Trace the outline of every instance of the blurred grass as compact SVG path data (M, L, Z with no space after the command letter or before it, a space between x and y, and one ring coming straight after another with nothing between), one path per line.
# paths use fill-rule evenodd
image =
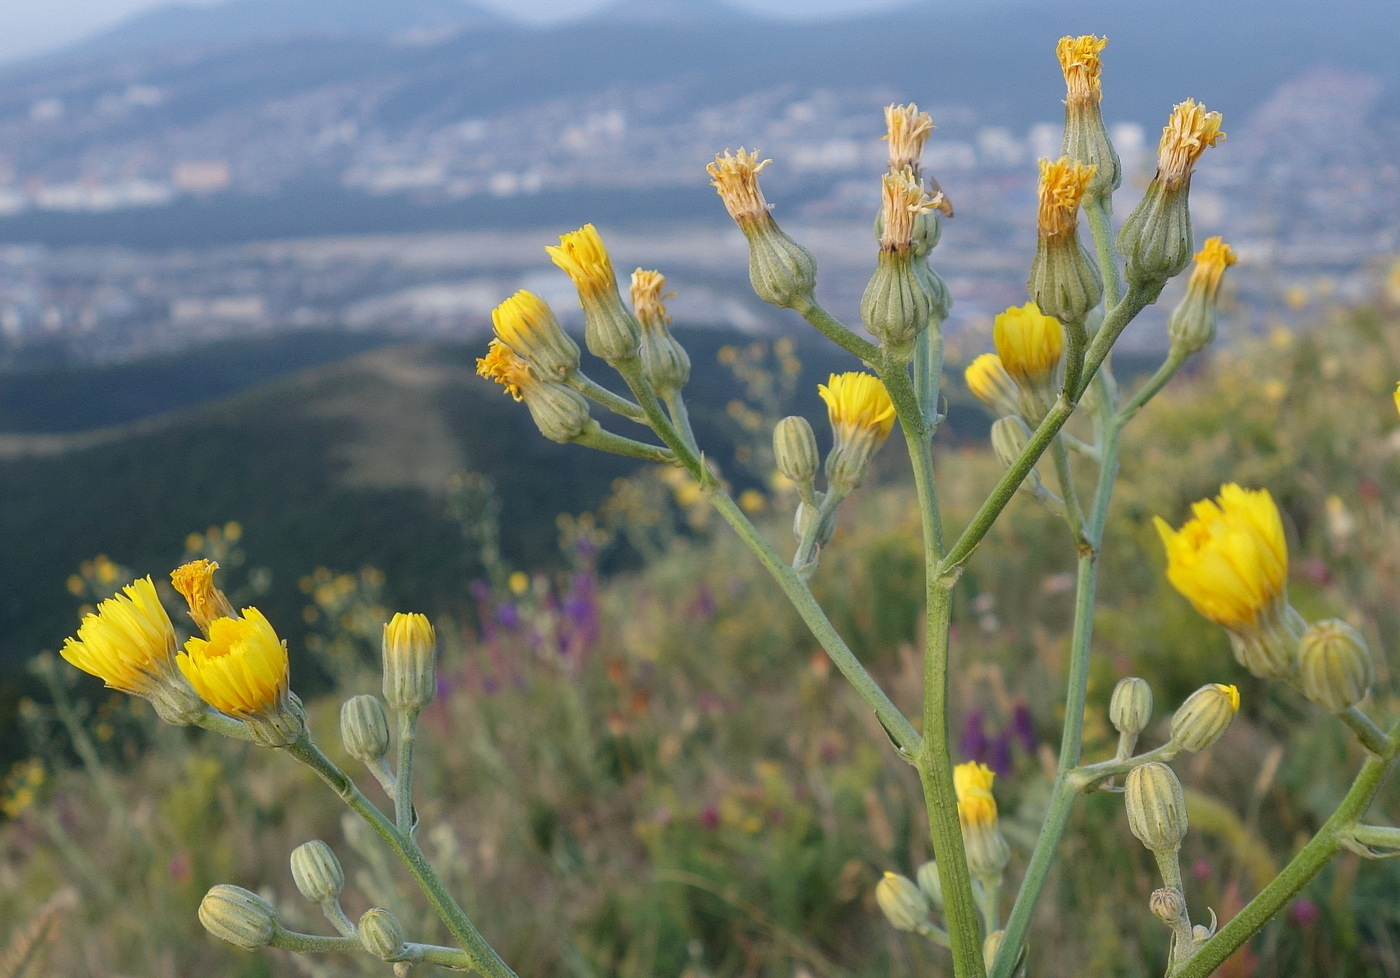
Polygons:
M474 616L440 621L442 695L425 716L416 771L425 845L484 932L522 976L861 976L947 973L944 954L885 925L871 893L883 869L911 872L929 854L917 781L743 548L654 475L623 482L595 517L563 519L565 569L497 577L473 589ZM1164 584L1151 515L1179 522L1188 504L1230 480L1270 488L1285 514L1292 555L1291 597L1307 616L1342 615L1371 639L1380 673L1371 711L1384 721L1400 708L1389 681L1400 628L1400 424L1389 395L1400 372L1400 315L1381 307L1340 311L1304 337L1278 336L1221 353L1172 388L1130 427L1104 558L1085 758L1112 754L1105 702L1115 680L1132 673L1152 681L1160 720L1144 741L1154 746L1174 705L1203 682L1238 683L1245 703L1236 724L1214 748L1176 764L1191 794L1192 827L1182 859L1194 915L1211 905L1227 920L1330 813L1362 757L1344 730L1292 693L1254 681L1232 662L1225 638ZM60 736L45 757L46 775L0 829L0 917L17 927L66 885L83 898L51 952L53 973L77 976L382 974L383 965L336 957L316 965L281 953L234 951L201 933L193 912L207 886L228 881L273 895L292 925L326 932L292 888L286 854L309 837L329 840L348 868L350 916L378 903L401 915L413 939L445 941L381 850L345 821L329 793L277 754L155 724L144 708L115 705L90 719L104 771L113 772L128 826L104 805L100 781L69 763ZM1061 525L1018 498L968 566L955 613L955 727L966 754L997 749L1010 772L996 783L1017 878L1040 824L1056 740L1072 590L1073 549ZM1151 857L1128 833L1118 795L1098 794L1080 803L1032 934L1031 973L1142 976L1160 973L1166 933L1145 908L1156 882ZM889 449L877 481L849 502L813 584L844 636L905 710L917 715L921 581L916 513ZM1279 920L1220 971L1228 975L1400 975L1400 869L1340 857ZM342 648L336 693L311 705L312 730L340 761L334 719L340 697L375 690L356 607L384 601L377 579L325 577L305 588L327 648ZM937 458L947 523L959 528L998 475L982 448L942 444ZM624 537L651 558L643 569L601 581L597 562ZM788 503L769 496L771 538L787 548ZM1393 785L1377 801L1376 821L1398 811Z

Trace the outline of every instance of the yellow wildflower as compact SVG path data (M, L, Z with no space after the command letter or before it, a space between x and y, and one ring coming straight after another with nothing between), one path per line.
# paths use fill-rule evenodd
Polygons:
M1002 416L1017 413L1018 391L1015 382L1006 370L999 356L992 353L984 353L975 358L964 371L965 381L971 393L978 399Z
M63 658L79 669L100 678L110 687L134 695L149 697L163 684L168 682L173 672L176 641L173 626L156 593L149 575L125 586L120 593L99 603L96 613L85 616L75 638L68 638L60 652Z
M383 689L388 706L400 712L416 713L432 700L436 691L435 664L437 645L435 630L426 616L418 613L396 613L384 627L382 647L383 663Z
M242 610L240 618L218 618L211 623L209 639L191 638L177 658L179 667L196 691L212 706L232 716L243 717L271 713L280 708L288 694L289 666L286 648L262 613L251 607Z
M497 306L491 314L496 337L514 353L535 368L542 376L563 379L577 370L579 365L579 351L577 345L563 331L549 306L537 296L527 290L520 290Z
M1035 303L1029 302L1019 307L1011 307L994 318L993 337L1002 368L1020 385L1027 387L1042 383L1053 376L1061 357L1064 344L1064 328L1055 317L1043 315Z
M1076 37L1065 36L1059 40L1056 51L1066 83L1069 103L1098 102L1101 98L1101 77L1102 63L1100 56L1108 42L1108 38L1100 38L1094 35L1084 35Z
M1232 248L1219 235L1207 239L1202 249L1194 255L1195 263L1188 284L1188 290L1194 291L1199 290L1207 300L1213 302L1217 298L1224 270L1238 261Z
M895 419L895 409L884 386L877 377L863 372L848 372L841 374L831 374L827 384L818 386L819 394L828 407L830 422L839 439L844 434L849 436L857 431L874 433L881 442L889 436Z
M994 822L998 816L992 789L996 774L984 764L976 762L967 762L955 766L953 771L960 821L965 825L985 825Z
M1175 106L1159 142L1158 177L1169 189L1188 179L1196 162L1205 149L1226 138L1226 134L1221 130L1222 116L1220 112L1208 112L1203 105L1191 98Z
M1039 162L1040 175L1038 186L1038 229L1041 237L1048 238L1074 234L1077 228L1080 203L1096 172L1096 167L1062 157L1054 161L1042 158Z
M171 583L187 602L191 619L207 636L211 622L219 618L234 617L234 611L226 596L213 582L213 576L219 565L216 561L201 559L182 565L171 572Z
M562 235L558 246L546 246L545 250L557 266L568 274L583 299L616 289L616 280L609 255L594 225L589 223L573 232Z
M488 352L486 356L477 360L477 373L482 377L493 380L502 385L506 392L517 401L522 401L525 390L536 381L528 363L513 352L511 348L498 339L492 339L488 347Z

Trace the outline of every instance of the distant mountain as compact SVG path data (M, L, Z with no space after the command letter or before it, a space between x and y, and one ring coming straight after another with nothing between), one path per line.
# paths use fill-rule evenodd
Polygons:
M384 39L413 34L430 35L446 31L496 26L505 22L498 14L463 0L235 0L213 5L172 3L138 15L105 32L62 51L61 56L127 55L147 50L198 47L312 35L327 36L362 36Z

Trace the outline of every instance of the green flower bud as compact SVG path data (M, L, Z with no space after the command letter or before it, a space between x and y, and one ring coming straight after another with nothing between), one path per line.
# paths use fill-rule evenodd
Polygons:
M929 297L931 324L935 326L947 320L953 303L951 292L944 279L923 260L918 260L916 255L914 270Z
M547 246L546 250L556 265L568 274L577 289L585 320L585 340L589 351L611 365L637 357L640 345L640 325L621 300L609 255L595 227L589 223L576 231L562 235L558 246Z
M1087 255L1074 231L1055 237L1040 237L1027 284L1028 295L1044 314L1055 317L1065 323L1082 323L1090 311L1098 305L1103 296L1102 280L1096 263Z
M596 423L590 418L588 404L584 397L571 388L559 383L543 382L522 389L523 399L541 433L550 440L560 443L568 443L578 438Z
M913 354L914 342L922 331L928 328L932 311L931 297L915 267L917 263L909 249L896 251L881 251L877 257L877 266L864 292L860 306L860 314L870 333L898 360L907 361Z
M1150 686L1145 680L1135 677L1128 677L1119 681L1113 691L1110 702L1109 715L1113 726L1121 733L1135 736L1143 731L1151 720L1153 705L1153 698Z
M918 886L933 907L941 909L945 905L941 886L941 876L936 860L929 860L920 866L916 874Z
M665 281L661 273L638 268L633 272L630 293L636 316L642 327L640 352L643 376L653 391L663 398L671 396L688 382L691 366L689 357L682 345L667 330L671 320L663 302L670 294L664 293Z
M417 713L434 698L436 691L435 661L436 655L436 638L434 628L423 614L397 613L385 627L383 637L383 690L385 699L391 708L400 713Z
M198 914L200 922L210 934L226 942L250 950L270 945L280 930L276 911L270 903L251 891L230 884L220 884L211 888L200 903Z
M1075 37L1062 37L1057 47L1057 54L1067 86L1065 129L1062 152L1063 156L1095 166L1095 172L1085 191L1087 197L1107 198L1121 184L1121 164L1108 136L1100 111L1102 62L1099 57L1108 39L1090 35Z
M1191 259L1193 248L1193 232L1188 200L1189 183L1170 190L1154 179L1142 199L1121 228L1118 239L1118 248L1125 261L1125 275L1129 283L1136 286L1161 285L1182 271Z
M1171 768L1159 762L1149 762L1134 768L1127 774L1124 796L1129 825L1132 832L1147 848L1155 853L1177 851L1187 830L1187 813L1183 789Z
M744 233L749 245L749 268L751 284L759 298L776 306L789 308L811 300L815 285L816 265L813 255L782 231L772 217L758 184L758 175L771 161L759 161L757 152L747 152L741 147L737 154L721 153L707 168L715 188L730 215Z
M363 914L358 923L358 934L361 944L369 953L386 961L399 957L404 949L404 937L402 927L394 915L385 908L370 908Z
M1308 698L1332 714L1340 714L1359 703L1366 695L1374 679L1374 668L1368 647L1362 635L1344 622L1337 619L1329 619L1312 624L1300 639L1300 678L1303 691Z
M801 416L789 416L780 420L774 428L773 442L776 468L782 475L800 487L812 484L819 463L819 453L813 430L809 422Z
M1187 698L1173 716L1171 724L1171 742L1181 749L1197 752L1213 744L1229 727L1239 707L1239 691L1234 685L1210 684L1200 688Z
M345 879L341 865L329 845L319 840L312 840L293 849L290 860L291 871L298 890L309 901L320 904L337 898L344 887Z
M345 701L341 707L340 722L341 738L347 752L356 760L368 764L378 761L387 754L390 744L390 736L384 708L380 701L372 695L357 695Z
M906 931L916 931L930 921L929 906L924 894L914 882L903 876L892 872L886 872L876 888L876 899L883 913L895 928Z
M1149 905L1151 912L1160 920L1169 925L1177 924L1187 919L1187 905L1182 892L1174 887L1163 887L1156 890L1151 894Z
M1291 679L1297 676L1300 639L1306 628L1306 624L1298 613L1285 601L1276 601L1261 610L1256 621L1247 630L1226 629L1236 661L1258 678Z

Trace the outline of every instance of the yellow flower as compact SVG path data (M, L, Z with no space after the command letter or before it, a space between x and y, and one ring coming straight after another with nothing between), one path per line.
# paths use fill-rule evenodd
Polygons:
M546 246L545 250L557 266L568 274L583 300L601 293L616 290L616 280L609 255L594 225L589 223L575 231L562 235L558 246Z
M892 430L895 418L895 409L884 386L877 377L863 372L849 372L841 374L831 374L827 384L818 386L819 394L828 407L830 422L839 441L844 435L848 437L857 432L872 432L881 443L886 439Z
M512 349L498 339L491 339L486 357L477 359L477 371L478 375L501 384L505 391L517 401L521 401L525 390L537 381L526 361L514 353Z
M1203 616L1235 632L1248 631L1273 607L1285 600L1288 555L1280 514L1268 490L1246 490L1234 484L1225 484L1216 500L1202 500L1192 505L1193 517L1177 532L1159 517L1153 519L1167 551L1167 579Z
M1188 290L1200 292L1208 301L1214 302L1217 297L1225 269L1237 262L1237 258L1232 248L1219 235L1207 239L1202 249L1194 255L1195 263L1188 284Z
M988 825L997 820L997 807L992 791L995 773L983 763L967 762L953 768L955 790L960 820L965 826Z
M984 353L975 358L965 370L965 382L973 395L1000 415L1011 415L1017 412L1018 391L1014 381L1004 367L999 356L992 353Z
M563 331L549 306L537 296L527 290L520 290L493 310L492 319L496 337L514 353L532 365L542 376L563 379L579 368L579 348Z
M882 232L878 241L882 250L906 252L911 250L917 215L929 213L938 205L941 194L936 198L929 196L915 178L912 170L906 167L886 174L882 177Z
M202 698L213 707L232 716L243 717L271 713L281 708L288 694L289 666L286 648L262 613L252 607L243 609L239 618L218 618L211 623L209 639L191 638L177 658L179 668Z
M907 105L890 105L885 108L886 134L883 138L889 142L889 167L891 171L897 171L906 167L912 168L916 173L924 146L935 127L929 114L918 109L917 105L911 103Z
M1101 77L1102 63L1099 56L1109 40L1089 34L1076 37L1065 36L1059 40L1056 51L1066 83L1069 103L1098 102L1101 98Z
M1398 412L1400 412L1400 383L1397 383L1397 386L1393 396L1396 406Z
M1039 162L1040 174L1038 186L1038 229L1041 236L1047 238L1074 234L1077 228L1080 203L1086 190L1097 171L1096 167L1063 157L1054 161L1042 158Z
M1169 190L1188 179L1196 162L1205 149L1226 138L1226 134L1221 129L1222 115L1218 112L1208 112L1203 105L1189 99L1175 106L1159 142L1158 177Z
M234 611L226 596L213 582L213 576L220 564L206 559L200 559L180 566L170 573L172 584L187 602L191 619L207 636L211 622L219 618L233 617Z
M388 706L399 712L416 713L432 700L436 691L435 666L437 643L435 631L428 618L421 613L396 613L384 627L382 647L383 663L383 689Z
M734 155L727 150L722 154L717 154L714 162L707 165L706 169L731 218L742 225L760 220L772 219L758 183L758 174L773 161L767 159L758 161L758 151L748 152L742 146Z
M149 575L125 586L120 593L100 602L96 613L87 615L79 627L76 638L69 637L59 652L66 661L83 671L100 678L110 687L134 695L150 697L174 674L175 638L174 628L157 595Z
M1011 307L994 318L993 337L1002 368L1022 387L1032 387L1052 378L1061 358L1064 344L1064 328L1055 317L1043 315L1035 303L1029 302L1019 307Z

